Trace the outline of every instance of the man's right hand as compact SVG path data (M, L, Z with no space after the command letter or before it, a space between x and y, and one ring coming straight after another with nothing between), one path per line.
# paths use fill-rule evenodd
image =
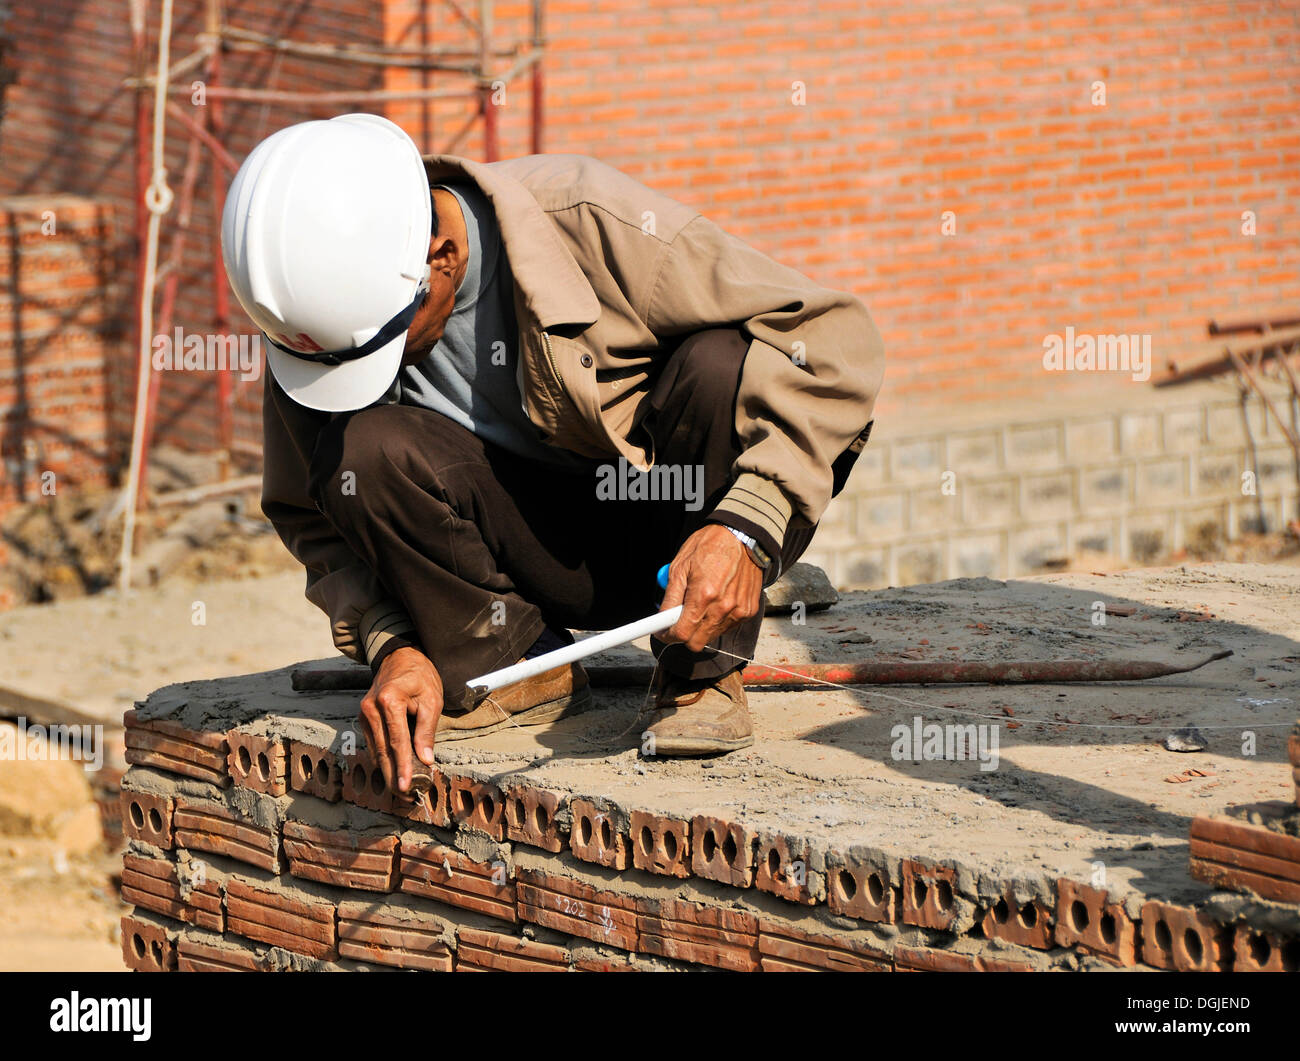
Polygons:
M397 790L407 792L411 784L414 750L424 764L433 765L436 727L443 708L443 689L441 679L431 661L416 648L404 647L392 652L384 658L369 690L360 705L360 719L366 730L367 739L390 790L394 789L393 780L397 779ZM415 716L414 749L409 718Z

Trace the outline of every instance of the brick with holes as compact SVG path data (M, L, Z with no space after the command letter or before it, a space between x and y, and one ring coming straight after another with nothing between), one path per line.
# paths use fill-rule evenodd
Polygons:
M814 905L826 897L824 857L805 840L774 832L761 832L757 839L757 853L754 885L757 889L794 903Z
M826 902L833 913L877 923L894 923L898 919L900 903L900 870L898 861L851 849L847 851L833 850L827 853Z
M1224 971L1229 967L1232 945L1228 930L1192 908L1149 900L1141 909L1142 962L1153 967L1188 972Z
M283 846L291 875L340 887L383 892L395 890L397 883L397 856L398 838L396 832L384 833L374 830L367 833L351 827L334 830L321 829L296 820L286 820L282 827Z
M1137 927L1119 902L1111 901L1107 890L1094 888L1063 878L1057 881L1057 899L1055 911L1055 939L1060 946L1076 948L1124 967L1138 965L1139 936Z
M1237 925L1233 937L1233 972L1300 972L1300 938L1283 936L1264 930L1259 930L1247 925Z
M759 970L758 921L756 916L746 911L673 899L647 898L637 902L637 949L641 952L738 971L755 971Z
M570 951L565 946L542 942L507 933L464 927L457 929L456 971L494 971L517 972L544 971L568 971L570 967Z
M227 771L227 742L225 733L193 730L166 719L141 720L137 709L130 709L124 716L125 759L127 763L190 777L224 787L231 783Z
M449 777L450 793L449 797L451 818L464 827L485 833L499 842L505 838L505 797L499 788L490 782L479 781L468 775L454 774Z
M381 768L367 747L358 747L353 755L343 759L341 767L342 779L342 799L357 806L381 812L393 812L394 795L385 782Z
M169 849L173 843L172 823L175 801L171 796L126 787L122 788L119 799L124 835L130 839L139 840L161 849Z
M408 832L400 837L400 891L511 922L517 922L516 893L510 866L504 859L488 862L475 861L456 849L442 844L420 833Z
M338 958L335 904L316 892L276 882L248 881L233 875L226 883L227 930L237 935L315 958L333 960Z
M985 937L992 939L1000 939L1019 945L1041 950L1051 950L1055 945L1051 908L1036 897L1017 898L1011 885L1004 885L1002 894L985 913L981 924Z
M742 888L752 887L754 878L754 862L757 839L754 831L738 823L729 822L716 817L700 815L693 818L691 824L691 867L694 875Z
M291 740L288 747L289 783L292 790L306 793L331 802L338 802L342 797L342 770L338 758L328 748L304 741Z
M166 972L176 969L176 943L177 933L162 920L144 912L136 912L122 916L120 924L123 959L128 969L144 972Z
M265 811L262 822L256 816L218 801L178 794L173 815L173 832L175 845L193 851L204 851L236 859L277 874L283 868L280 842L279 817L274 805L257 805Z
M625 870L631 863L631 852L627 836L622 833L613 811L606 805L588 799L576 798L571 801L572 822L570 829L570 848L577 859L618 870Z
M635 950L637 942L637 917L634 897L610 888L608 882L596 877L604 886L600 887L547 869L518 865L516 869L519 916L523 920L575 936L627 950Z
M821 933L771 917L758 919L758 944L761 968L765 971L890 971L892 967L891 955L881 946L867 942L849 932L837 934L828 928Z
M371 901L345 901L338 904L338 948L341 956L399 968L450 972L453 967L453 929L439 912L437 905L412 897L386 897L381 905Z
M529 785L515 785L505 791L506 802L505 819L507 837L511 840L554 853L564 850L565 845L557 818L564 807L567 796L562 793Z
M630 830L633 864L635 868L655 874L679 878L690 877L690 824L688 820L661 816L644 811L632 811L630 818Z
M949 930L957 919L960 910L957 892L957 870L950 866L928 864L912 859L904 859L901 864L902 919L904 923L932 929Z
M282 796L288 789L288 773L284 741L279 739L232 728L226 735L228 745L227 766L234 785L272 796Z
M451 825L450 808L450 786L447 778L437 767L430 770L430 785L426 793L420 795L398 792L393 793L393 812L403 818L421 824L445 827Z

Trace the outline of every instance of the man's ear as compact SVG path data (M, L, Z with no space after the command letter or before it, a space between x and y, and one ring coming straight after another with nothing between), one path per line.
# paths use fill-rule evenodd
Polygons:
M432 270L449 274L454 273L461 263L463 256L463 249L458 246L454 240L447 236L433 236L430 242L428 264Z

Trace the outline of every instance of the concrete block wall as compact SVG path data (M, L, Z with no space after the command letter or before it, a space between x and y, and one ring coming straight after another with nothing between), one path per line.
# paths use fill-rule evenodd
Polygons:
M187 701L162 695L126 717L128 771L122 781L123 899L134 907L122 920L123 963L139 971L418 969L436 971L578 971L722 969L737 971L1028 971L1057 969L1290 970L1300 969L1300 928L1248 903L1228 907L1115 894L1073 879L1001 879L962 862L855 845L829 845L743 820L623 805L600 792L557 791L524 770L495 776L480 767L456 766L437 771L430 800L417 804L386 790L363 747L347 752L340 731L314 717L260 712L247 678L206 684L223 709L181 719ZM1300 883L1300 839L1236 821L1225 826L1240 852L1268 847L1272 872L1290 889Z
M871 588L973 576L1014 577L1052 569L1083 552L1101 552L1138 566L1174 551L1251 532L1278 531L1296 517L1300 499L1294 455L1276 421L1252 395L1244 407L1227 384L1185 393L1167 391L1126 408L1080 410L1062 400L1030 413L1015 411L953 427L931 426L923 416L884 422L862 455L843 494L832 503L805 559L824 568L838 587ZM1289 406L1281 392L1275 401L1283 411Z

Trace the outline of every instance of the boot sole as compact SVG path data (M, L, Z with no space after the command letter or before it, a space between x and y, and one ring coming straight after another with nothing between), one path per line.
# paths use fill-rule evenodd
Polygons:
M701 738L680 738L656 739L654 758L697 757L727 753L752 746L755 742L752 736L728 740Z
M533 706L517 714L508 716L485 726L465 729L448 729L436 733L435 742L460 740L490 734L513 725L522 726L534 726L547 724L564 718L581 714L595 706L589 687L584 687L571 694Z

